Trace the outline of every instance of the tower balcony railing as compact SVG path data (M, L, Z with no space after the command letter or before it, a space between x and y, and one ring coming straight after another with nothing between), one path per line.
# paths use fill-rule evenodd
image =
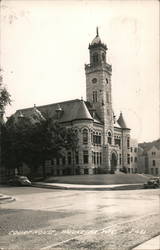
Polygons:
M111 65L107 63L101 62L97 62L99 63L85 64L85 69L91 69L95 67L99 67L103 66L105 68L110 71L112 71L112 65Z

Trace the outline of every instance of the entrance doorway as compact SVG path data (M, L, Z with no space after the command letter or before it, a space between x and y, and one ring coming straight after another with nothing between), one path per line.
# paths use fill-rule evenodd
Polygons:
M111 155L111 173L114 173L117 169L117 156L115 152L114 151Z

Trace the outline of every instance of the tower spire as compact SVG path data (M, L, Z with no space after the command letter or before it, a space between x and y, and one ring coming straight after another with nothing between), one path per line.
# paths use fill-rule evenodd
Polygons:
M99 35L98 25L96 28L96 36L100 36Z

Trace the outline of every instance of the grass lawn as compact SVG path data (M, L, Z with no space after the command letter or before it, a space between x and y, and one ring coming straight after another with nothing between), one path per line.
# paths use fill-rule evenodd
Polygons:
M49 177L45 179L45 182L50 183L57 183L76 184L97 185L117 184L128 184L145 183L150 177L145 175L139 174L129 174L120 173L116 174L108 174L90 175L85 175L67 176L63 176Z

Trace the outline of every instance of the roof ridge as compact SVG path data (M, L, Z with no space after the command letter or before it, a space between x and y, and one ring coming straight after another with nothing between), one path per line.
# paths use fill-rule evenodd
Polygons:
M66 103L69 102L67 103L71 102L82 101L79 99L72 99L74 100L70 100L58 102L44 105L36 106L36 108L39 108L46 107L58 104ZM15 111L23 111L32 109L34 107L30 107L28 108L18 109Z

